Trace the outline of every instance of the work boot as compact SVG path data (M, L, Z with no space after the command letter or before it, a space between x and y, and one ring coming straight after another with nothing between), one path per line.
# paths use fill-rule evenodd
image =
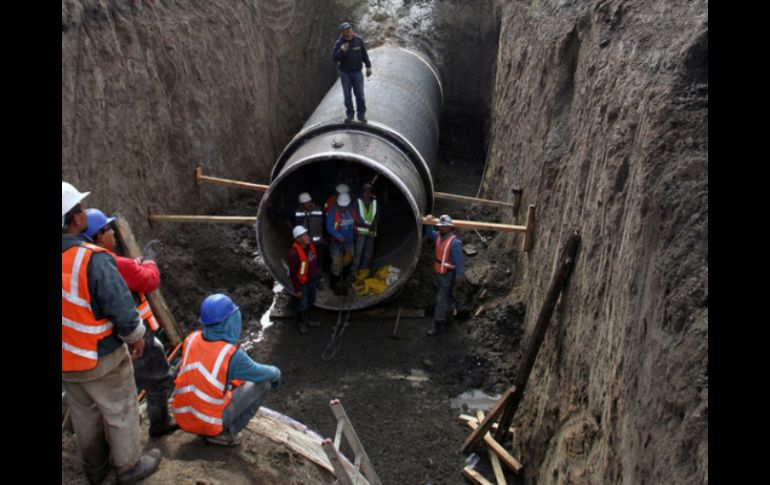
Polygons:
M150 421L149 434L150 437L158 437L169 434L180 428L173 418L169 415L168 408L168 402L164 393L158 394L152 393L148 393L147 398L147 413Z
M358 116L358 120L363 123L367 123L368 121L368 120L365 116L361 115L362 116Z
M230 431L224 431L217 436L209 437L210 436L205 437L206 443L221 446L226 446L231 447L240 445L242 440L239 432L237 435L232 435Z
M345 123L351 123L353 121L353 117L351 116L346 116L344 120Z
M150 450L141 456L137 464L127 471L117 475L117 484L122 485L133 484L153 474L158 468L161 461L162 455L160 450L155 448Z
M86 466L85 472L90 485L97 485L101 483L106 477L110 470L110 464L108 459L101 466L96 469L91 469Z
M437 335L440 331L440 323L442 322L434 321L433 321L430 326L426 333L427 336L433 336Z

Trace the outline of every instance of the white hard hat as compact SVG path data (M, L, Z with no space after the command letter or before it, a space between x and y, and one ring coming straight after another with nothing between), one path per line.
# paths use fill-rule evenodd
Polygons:
M436 225L438 227L453 227L453 222L450 216L445 214L440 216L439 221Z
M91 193L91 192L80 193L75 187L68 183L62 181L62 229L64 226L64 221L65 215Z
M349 188L347 184L341 183L336 187L336 191L340 194L347 193L349 193Z
M351 199L348 193L344 193L340 194L337 200L337 202L341 207L345 207L349 205L351 201Z
M312 201L312 197L306 192L302 192L304 193L299 194L299 203L313 202Z
M308 232L310 232L306 228L300 225L294 227L292 234L293 234L293 238L296 239L300 236Z

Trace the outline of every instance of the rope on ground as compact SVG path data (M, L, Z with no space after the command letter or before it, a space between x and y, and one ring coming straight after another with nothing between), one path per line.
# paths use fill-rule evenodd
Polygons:
M335 325L330 339L321 357L323 361L327 362L333 359L341 346L341 342L342 336L349 323L350 313L350 307L352 304L352 299L355 294L354 292L350 292L345 302L339 311L337 321ZM344 319L343 317L343 313L345 313Z

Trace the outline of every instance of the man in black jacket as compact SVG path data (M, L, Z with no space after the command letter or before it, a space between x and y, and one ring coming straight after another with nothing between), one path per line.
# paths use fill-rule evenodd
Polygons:
M356 98L357 117L360 122L367 122L366 114L366 106L364 96L364 80L361 72L362 64L366 64L366 77L372 76L371 63L363 40L353 33L351 24L345 22L340 25L341 36L335 43L332 54L333 59L338 65L346 110L345 123L353 121L354 109L351 94L351 87Z

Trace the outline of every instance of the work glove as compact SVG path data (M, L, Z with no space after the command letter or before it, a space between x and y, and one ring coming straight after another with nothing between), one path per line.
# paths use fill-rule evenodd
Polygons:
M143 261L151 261L156 262L157 258L157 251L155 248L160 244L160 240L152 240L144 247L141 253L141 257Z
M366 76L367 78L371 76L372 72L372 69L369 67L367 67L366 70Z
M348 42L345 42L340 46L340 50L344 52L347 52L350 44Z

